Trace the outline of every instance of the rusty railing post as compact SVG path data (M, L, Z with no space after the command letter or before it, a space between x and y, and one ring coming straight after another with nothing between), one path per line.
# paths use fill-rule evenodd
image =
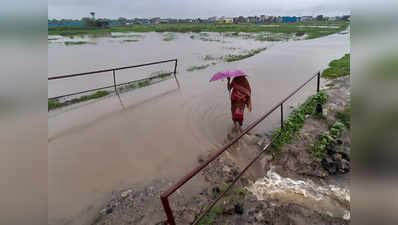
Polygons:
M180 85L176 75L177 71L177 64L178 60L176 59L175 58L174 72L173 71L174 75L178 88L180 88Z
M164 196L161 196L161 201L167 217L167 221L169 225L176 225L175 222L173 214L169 204L168 197Z
M316 106L316 112L321 115L323 114L323 110L322 105L318 103ZM320 91L320 70L317 74L317 93L321 92Z
M281 128L282 130L284 126L283 123L283 102L280 106L282 107L280 107L281 111Z
M118 96L119 93L117 92L116 81L115 74L115 70L111 70L113 71L113 75L114 85L115 92Z

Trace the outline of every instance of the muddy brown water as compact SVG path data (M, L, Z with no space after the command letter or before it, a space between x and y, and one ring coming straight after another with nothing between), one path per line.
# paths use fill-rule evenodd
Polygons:
M230 118L230 108L225 81L209 83L210 77L216 72L228 69L240 69L248 74L253 91L253 112L245 114L245 125L258 118L317 71L325 67L333 59L343 56L350 48L349 34L337 34L313 40L279 42L273 43L222 37L212 34L221 41L210 42L190 38L190 34L177 34L175 41L162 41L162 34L152 33L144 33L144 38L136 42L121 43L117 38L104 37L96 38L83 37L97 44L65 46L61 43L50 43L48 50L48 66L49 76L131 65L172 58L179 58L178 76L181 86L180 90L173 79L121 94L124 110L118 98L113 96L50 112L48 123L48 164L49 224L87 224L110 197L113 191L163 178L178 179L198 165L197 156L221 147L232 126ZM113 78L106 74L92 78L71 80L61 82L49 83L48 92L50 96L111 83ZM206 61L202 59L205 55L219 56L238 53L261 47L269 47L266 51L244 60L228 63L219 61L206 69L190 72L185 71L189 66L206 64L216 61ZM142 78L153 72L173 69L170 64L118 73L118 81ZM315 80L286 103L284 107L296 106L316 90ZM263 132L278 126L279 111L276 111L252 133Z

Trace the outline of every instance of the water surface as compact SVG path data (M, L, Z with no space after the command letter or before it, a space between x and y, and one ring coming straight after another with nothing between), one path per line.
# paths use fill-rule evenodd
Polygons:
M248 78L253 90L253 113L245 113L245 125L255 120L316 72L325 67L332 60L340 57L349 52L349 34L337 34L311 40L279 42L266 42L222 36L217 33L209 34L213 41L205 41L191 36L200 34L175 34L175 40L163 41L164 33L143 33L137 42L121 42L126 38L137 37L100 37L94 38L86 36L81 38L96 44L74 45L65 45L61 43L50 43L48 50L49 64L48 71L50 76L138 64L174 58L178 59L178 78L181 86L180 90L173 79L143 88L122 94L120 100L115 96L86 103L79 107L73 106L49 113L48 173L49 191L49 224L85 224L111 196L111 192L165 177L177 180L198 165L197 156L220 147L232 127L228 94L225 81L208 82L212 75L216 72L228 69L240 69L248 74ZM97 76L58 82L49 82L49 96L53 96L112 83L113 79L109 73ZM117 73L118 82L145 77L156 71L172 71L173 65L168 64ZM207 55L220 56L231 54L242 54L246 51L267 46L265 51L244 60L228 63L218 60L207 61L202 58ZM295 106L316 90L315 80L287 103L284 107ZM262 132L278 126L279 110L258 127L254 132ZM203 70L186 72L190 66L212 63L216 63Z

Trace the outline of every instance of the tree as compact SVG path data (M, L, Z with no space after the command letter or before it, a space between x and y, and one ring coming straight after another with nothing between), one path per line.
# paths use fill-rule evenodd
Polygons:
M342 18L343 21L348 21L350 17L350 15L344 15Z
M93 20L95 20L95 12L90 12L90 16L91 15Z
M323 21L324 20L323 15L318 15L317 17L316 15L316 20L319 21Z
M121 18L118 18L118 21L123 25L124 25L129 21L125 18L123 17L119 17Z
M83 17L82 20L86 26L95 26L95 20L91 18L87 17Z

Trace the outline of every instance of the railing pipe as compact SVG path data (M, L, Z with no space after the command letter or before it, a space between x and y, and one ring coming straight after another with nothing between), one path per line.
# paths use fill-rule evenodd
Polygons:
M177 61L178 63L177 59L175 62L174 71L174 75L178 88L180 88L180 85L176 75L177 71Z
M80 73L65 75L50 77L47 79L50 80L66 78L81 76L85 75L98 73L109 72L115 70L120 70L132 68L147 66L151 65L164 63L168 62L177 61L177 59L170 59L172 60L167 60L143 64L130 66L113 68L109 69L93 71L89 72Z
M114 87L115 93L118 94L117 90L116 83L115 70L113 70L113 75Z
M164 209L168 219L168 224L175 225L175 220L168 202L167 198L188 181L210 163L220 156L221 154L238 141L241 137L247 133L261 122L279 107L281 107L282 123L283 125L283 111L282 104L288 100L292 96L296 93L308 83L317 75L319 80L319 72L314 75L309 78L309 79L296 89L284 99L274 106L266 113L261 117L252 123L245 129L236 137L228 143L221 148L218 152L209 159L182 178L174 185L161 195L161 200L163 204ZM276 138L276 136L272 142L267 145L266 149L257 156L254 161L252 161L238 177L239 178L244 171L252 165L257 158L271 145ZM211 209L211 208L222 196L216 199L216 201L212 203L206 212ZM202 218L207 213L203 213L200 218ZM226 190L222 193L225 194ZM197 222L200 220L196 220L196 224Z
M161 197L161 201L167 216L167 220L169 225L176 225L175 222L173 214L169 204L168 197Z
M280 135L281 134L280 132L277 136L273 137L273 138L270 143L267 144L263 149L241 172L232 182L227 188L227 189L218 196L206 209L192 224L195 225L199 223L201 219L205 216L218 201L226 194L239 179L248 169L249 168L260 158L263 153L269 149L269 148Z
M281 114L281 128L285 127L284 126L283 121L284 121L283 112L283 104L284 103L280 104Z
M131 81L125 83L117 84L116 82L116 78L115 71L120 70L139 67L170 62L175 62L174 69L174 71L169 74L174 73L174 76L176 80L178 86L180 89L180 85L178 81L176 76L177 64L177 59L170 59L172 60L167 60L150 63L143 64L131 66L121 67L108 69L104 70L100 70L82 73L73 74L65 75L60 76L48 77L48 80L52 80L68 78L76 77L81 76L98 73L107 72L112 72L113 78L113 85L101 87L72 93L48 98L50 100L57 99L70 96L84 93L98 90L105 89L113 87L115 90L116 94L120 95L119 94L117 88L117 86L133 82L136 82L144 80L151 79L152 77L145 78Z

